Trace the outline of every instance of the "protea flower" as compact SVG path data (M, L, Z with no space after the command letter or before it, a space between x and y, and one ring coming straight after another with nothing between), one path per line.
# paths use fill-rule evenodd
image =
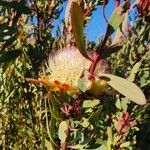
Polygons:
M107 84L105 80L98 80L96 83L97 78L95 78L89 79L89 69L92 63L90 60L83 57L77 48L73 46L72 46L57 51L50 54L48 60L46 64L47 67L46 72L49 74L40 77L38 80L30 80L30 82L36 82L40 83L44 86L49 90L54 91L65 91L69 93L75 93L80 92L79 83L81 78L82 79L87 81L86 88L88 90L92 90L95 94L99 94L103 93L107 86ZM106 60L101 59L97 64L97 66L94 72L94 74L99 75L97 74L101 73L107 72L108 69ZM94 53L91 53L90 56L91 58L94 57ZM93 89L92 87L94 87L94 91Z
M69 47L58 51L55 53L49 55L49 57L47 65L48 72L50 73L51 80L56 81L58 81L63 84L67 84L70 87L76 88L77 87L79 78L81 77L84 70L88 70L90 66L91 62L80 54L80 52L74 47Z
M82 92L86 92L87 91L95 96L99 96L107 90L108 85L114 89L134 102L142 105L146 103L146 100L144 95L140 88L133 83L125 79L109 74L107 62L106 61L102 59L98 59L100 55L95 52L89 53L88 55L90 59L84 57L76 47L72 46L71 47L67 47L56 52L50 54L48 60L46 64L47 68L45 72L46 75L42 76L37 80L28 80L31 82L41 83L42 85L46 87L49 92L54 91L63 92L61 91L67 92L69 95L80 94L82 90Z

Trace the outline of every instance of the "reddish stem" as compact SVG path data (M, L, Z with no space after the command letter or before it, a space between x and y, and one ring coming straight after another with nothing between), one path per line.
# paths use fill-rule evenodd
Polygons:
M89 70L90 74L89 80L90 79L94 78L93 77L93 74L97 64L99 62L100 58L100 53L99 55L98 53L94 56L93 61L91 65Z
M115 8L117 8L120 4L120 0L116 0L115 3Z

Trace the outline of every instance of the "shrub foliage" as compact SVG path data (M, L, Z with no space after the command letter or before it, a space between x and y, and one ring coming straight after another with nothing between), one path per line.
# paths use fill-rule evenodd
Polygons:
M131 11L136 12L129 0L125 1L121 4L116 0L116 7L110 18L106 20L108 25L107 26L106 34L100 39L98 43L88 41L84 32L84 28L90 21L93 12L97 9L105 9L105 6L109 5L112 1L94 0L76 1L50 0L0 0L0 7L0 88L0 149L31 150L37 149L48 150L84 149L97 150L131 150L133 149L146 150L150 149L149 139L150 137L150 108L149 104L150 94L150 57L149 53L150 47L150 36L149 13L142 13L143 8L142 4L145 3L146 10L149 10L149 3L141 0L137 5L139 13L132 19L128 17ZM54 27L55 21L59 20L60 16L65 10L65 19L61 21L59 27ZM53 30L56 30L56 37L53 36Z

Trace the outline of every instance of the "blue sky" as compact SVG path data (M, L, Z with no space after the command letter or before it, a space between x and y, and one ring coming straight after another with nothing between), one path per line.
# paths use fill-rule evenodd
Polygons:
M102 6L98 6L95 12L93 12L91 21L89 23L87 27L86 28L86 34L89 41L96 41L96 43L99 39L99 37L105 34L105 32L107 25L104 19L102 10ZM105 14L107 18L109 18L114 9L114 0L112 0L112 2L107 5L105 10Z
M98 6L96 10L93 12L91 21L88 24L86 28L85 26L85 32L86 36L89 41L93 41L98 42L100 36L104 35L106 30L107 25L104 19L102 11L102 6ZM115 0L111 0L108 4L105 9L105 14L107 18L108 20L113 11L114 10ZM58 20L54 22L54 26L56 27L55 29L54 27L53 34L55 37L56 33L56 29L59 26L60 26L62 20L64 19L65 11L66 4L63 4L63 10L61 14L59 19ZM131 0L133 1L135 0Z

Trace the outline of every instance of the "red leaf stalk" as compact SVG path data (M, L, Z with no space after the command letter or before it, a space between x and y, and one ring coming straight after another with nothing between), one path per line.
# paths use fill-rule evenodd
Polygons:
M115 10L120 4L120 0L116 0L115 3Z

